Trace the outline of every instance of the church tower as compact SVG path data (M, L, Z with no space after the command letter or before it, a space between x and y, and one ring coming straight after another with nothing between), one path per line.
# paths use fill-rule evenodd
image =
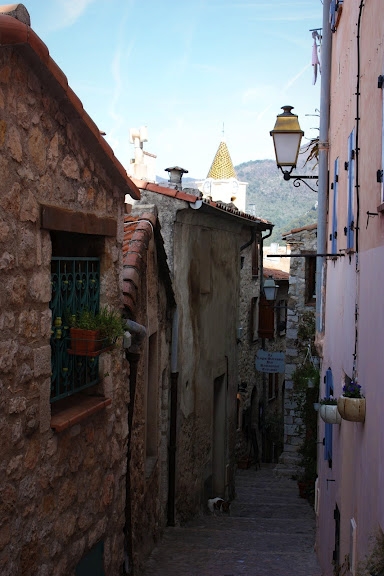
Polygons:
M247 183L239 181L231 159L227 145L223 137L220 143L206 179L199 183L198 187L204 197L212 199L214 201L220 201L224 203L233 203L238 210L245 212L246 198L246 189Z

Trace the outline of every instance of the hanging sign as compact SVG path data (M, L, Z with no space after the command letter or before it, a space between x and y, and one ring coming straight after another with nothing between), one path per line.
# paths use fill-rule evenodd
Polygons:
M256 366L256 370L260 372L273 373L285 373L285 354L281 352L268 352L260 349L257 353L255 362Z

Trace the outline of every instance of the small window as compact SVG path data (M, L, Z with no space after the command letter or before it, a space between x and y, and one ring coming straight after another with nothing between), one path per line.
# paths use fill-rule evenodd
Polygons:
M259 328L258 333L259 337L271 339L274 338L274 309L273 302L267 301L263 295L260 299L259 310Z
M68 353L69 346L69 334L68 317L82 311L84 309L88 309L93 312L98 312L99 308L100 278L100 258L88 258L52 257L51 268L52 297L50 305L52 311L51 352L52 373L51 378L51 403L62 399L95 385L99 382L98 366L98 357L73 355Z
M314 304L316 300L316 256L310 256L305 259L305 268L306 266L305 275L305 304Z

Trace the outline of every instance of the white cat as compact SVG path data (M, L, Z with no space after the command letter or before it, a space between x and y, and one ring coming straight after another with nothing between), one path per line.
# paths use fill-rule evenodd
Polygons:
M230 502L226 501L223 498L217 497L208 500L208 508L210 512L214 514L219 513L230 513Z

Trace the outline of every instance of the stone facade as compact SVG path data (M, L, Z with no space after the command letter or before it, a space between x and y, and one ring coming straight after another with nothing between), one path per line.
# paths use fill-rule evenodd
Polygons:
M315 301L312 296L315 288L314 275L316 269L317 225L313 224L302 228L293 230L284 237L291 252L289 279L289 295L287 317L286 346L285 394L284 407L284 451L280 458L278 468L279 473L291 475L297 471L299 460L298 450L302 441L298 431L301 422L295 411L295 402L293 396L293 387L292 376L297 366L303 360L298 356L297 343L298 326L303 313L307 311L315 312ZM295 254L303 253L312 254L312 260L306 257L294 257ZM311 294L308 293L310 287Z
M157 204L164 242L170 266L178 311L178 354L177 358L178 392L175 513L177 522L181 523L204 510L208 498L219 495L234 498L235 449L237 422L238 358L237 340L239 324L240 278L240 247L250 239L252 226L266 229L266 224L251 217L249 222L243 217L227 213L222 204L220 209L213 203L201 201L198 191L181 191L136 181L141 190L142 202Z
M131 365L136 364L135 377L131 370L129 417L131 423L128 443L129 463L129 498L127 502L127 532L130 539L129 552L135 573L140 573L143 563L154 547L167 523L168 517L170 406L170 353L172 314L174 302L165 253L155 206L143 206L139 204L130 209L130 215L125 217L124 252L124 301L128 314L140 327L144 336L139 347L134 342L127 355Z
M71 576L82 558L98 543L102 542L104 571L111 576L119 575L124 557L123 532L125 521L125 486L128 427L127 406L129 395L128 367L121 344L100 357L98 384L86 392L108 400L87 412L79 410L81 394L73 395L72 416L56 403L55 414L61 423L54 432L50 399L51 377L51 259L53 255L92 255L100 258L100 301L116 309L122 309L122 252L124 197L136 188L122 177L122 167L117 165L106 146L100 144L98 132L68 87L64 92L65 77L46 53L46 47L30 29L16 21L5 36L11 45L2 45L0 53L0 208L0 311L0 388L1 392L0 427L2 437L0 465L0 571L2 575ZM0 16L0 29L8 31L10 17ZM17 36L16 48L12 46L12 34Z

